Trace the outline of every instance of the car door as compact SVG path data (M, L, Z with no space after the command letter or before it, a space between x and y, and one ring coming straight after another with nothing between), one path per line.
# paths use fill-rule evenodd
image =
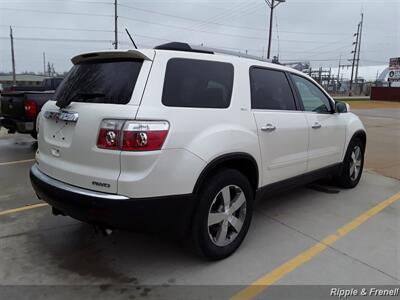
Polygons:
M308 132L308 126L306 118L303 112L298 109L292 89L286 73L278 70L259 67L251 67L250 72L252 112L256 122L262 161L263 177L263 185L283 180L306 172L307 166Z
M300 75L291 74L295 86L303 106L304 112L308 122L309 130L308 171L319 169L340 162L342 159L343 150L345 139L345 123L340 114L334 113L333 103L323 91L314 83L310 80Z

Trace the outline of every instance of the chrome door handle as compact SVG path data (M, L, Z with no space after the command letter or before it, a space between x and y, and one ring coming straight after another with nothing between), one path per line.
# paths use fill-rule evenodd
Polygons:
M275 126L269 123L267 124L266 125L261 127L261 130L264 131L273 131L277 128Z
M314 129L317 129L322 127L322 125L320 123L316 122L312 125L313 130Z

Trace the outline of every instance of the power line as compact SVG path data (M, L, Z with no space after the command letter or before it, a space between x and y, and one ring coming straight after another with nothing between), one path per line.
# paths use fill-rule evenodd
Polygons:
M57 42L79 42L86 43L84 42L104 43L110 43L112 42L111 38L110 40L90 39L77 39L57 38L48 38L28 37L14 37L14 40L29 41L38 41ZM9 39L9 37L4 36L0 36L0 39L6 40L4 39Z
M79 29L75 28L59 27L55 27L35 26L14 26L12 25L13 28L32 29L32 30L36 29L49 30L61 30L70 31L83 32L81 31L88 32L106 32L110 33L114 32L114 30L94 29L81 28ZM164 41L172 41L172 40L160 37L150 36L152 35L135 34L135 36L150 39ZM8 29L9 25L0 25L0 27L5 27ZM126 32L120 31L118 31L119 34L123 34Z
M86 1L72 0L68 0L68 2L80 3L85 4L103 4L108 5L113 3L108 2L98 1ZM57 2L67 2L64 0L29 0L29 3L39 3L48 2L52 3ZM6 3L17 4L26 4L26 1L18 0L14 0L10 1L0 1L0 4Z
M219 22L227 18L232 19L238 15L240 13L242 17L247 14L252 10L255 8L254 3L240 3L237 7L234 6L219 13L200 22L199 23L192 26L189 28L194 28L195 26L199 26L198 28L204 29L211 22Z
M252 4L250 3L239 3L239 5L237 5L225 6L224 12L222 13L220 12L211 16L207 17L206 19L200 20L195 24L192 25L188 28L193 28L196 26L200 26L200 27L209 22L214 22L220 18L222 14L228 15L240 9L247 7Z
M79 31L92 32L114 32L113 30L97 29L76 28L60 27L56 27L36 26L26 26L20 25L14 26L15 25L11 26L14 28L33 29L53 30L59 30L72 31L76 31L81 32ZM9 27L9 25L0 25L0 27Z
M52 38L32 37L14 37L14 40L29 41L38 41L59 42L83 42L104 43L113 43L112 39L106 40L108 39L83 39L61 38ZM165 41L172 41L172 40L156 37L146 35L136 34L135 35L135 36L145 38L156 40ZM0 39L4 40L8 40L10 38L6 36L0 36ZM130 42L126 42L127 44L131 44Z
M216 35L221 35L234 37L238 37L248 39L264 40L262 38L253 36L248 36L233 34L215 32L204 30L200 30L192 29L185 27L173 25L162 23L157 22L153 22L141 19L123 16L120 16L120 18L133 21L138 22L155 25L163 27L167 27L182 30L194 32L199 32L211 34Z
M203 30L198 30L186 27L177 26L163 23L157 23L144 20L136 18L121 16L121 18L144 23L173 28L181 30L200 32L205 33L217 35L222 35L226 36L235 37L247 39L264 40L264 38L253 36L241 35L235 34L231 34L219 32ZM102 17L114 17L113 15L88 13L74 12L47 11L32 9L8 8L1 8L5 10L22 11L26 11L38 13L60 14L69 15L99 16ZM257 29L248 27L225 25L226 24L204 21L199 22L223 26L253 30L261 31L261 29ZM179 17L178 16L155 12L150 10L131 7L124 4L119 4L119 6L128 7L134 9L156 13L162 15L166 15L175 17ZM317 41L313 41L281 39L281 41L288 42L316 43L320 43ZM290 33L297 34L314 34L312 33L308 33L291 31L286 31L280 30L280 32ZM92 1L74 1L77 2L83 2L81 3L91 2L96 3ZM84 31L97 31L95 30L81 30ZM317 35L323 34L323 33L313 33ZM71 29L59 29L62 30L73 30ZM191 19L187 18L181 17L185 19ZM194 21L198 21L200 20L196 20L192 19ZM105 33L109 31L104 30ZM243 11L238 12L242 13Z
M221 23L205 21L183 17L178 16L169 14L156 12L151 10L138 8L125 5L126 4L118 4L118 6L130 8L135 10L148 12L150 13L178 18L186 20L190 20L194 22L198 22L227 27L257 31L263 32L264 29L245 26L241 26L231 25ZM67 12L53 11L19 8L0 8L6 10L21 11L25 11L39 13L59 14L70 15L100 16L103 17L114 17L114 15L102 14L87 13L75 12ZM343 34L336 33L310 32L306 32L290 31L280 30L281 33L299 34L314 35L345 35ZM81 1L73 1L79 3L95 3L112 4L105 2ZM189 29L194 31L196 29L185 28L176 26L180 29L190 30ZM143 22L143 20L135 20L139 22ZM162 24L163 27L168 25ZM199 31L202 32L208 32L206 31ZM244 11L240 11L241 14ZM130 17L124 17L128 19ZM135 18L130 18L133 20ZM253 9L256 7L252 7Z
M88 13L76 12L66 12L56 11L52 11L44 10L46 11L33 9L11 8L7 8L1 7L0 9L3 10L19 11L24 12L31 12L49 14L57 14L72 15L91 16L109 17L113 17L113 15L101 14Z
M246 29L248 30L264 32L265 29L258 27L241 26L225 24L221 23L185 17L180 16L166 13L163 13L152 10L130 6L125 4L117 4L119 6L139 11L175 18L195 22L205 23L209 24L240 29ZM290 31L280 30L281 33L301 34L312 35L347 35L343 33L321 32L306 32ZM76 15L82 15L82 13L66 12L43 11L31 9L7 8L1 8L6 10L27 11L49 13L69 14ZM69 0L69 2L81 3L96 4L105 4L110 5L114 3L109 2L89 1ZM61 2L65 0L43 0L39 1L33 0L32 2L55 2L53 1ZM103 16L112 17L112 15L88 14L85 13L84 15L97 16ZM0 3L17 3L15 1L0 1ZM243 9L238 12L242 13ZM222 17L226 17L225 13ZM253 9L257 7L251 7ZM254 4L253 2L249 4Z
M264 40L264 38L253 36L242 35L217 32L202 30L190 29L190 28L173 25L163 23L153 22L141 19L123 16L118 16L121 18L133 21L165 27L175 28L176 29L189 31L196 32L208 33L209 34L227 36L246 39ZM5 10L20 11L26 11L38 13L60 14L69 15L77 15L92 16L111 17L115 17L112 15L101 14L70 12L49 11L47 10L45 11L32 9L28 9L6 8L0 8ZM292 40L287 40L281 39L281 41L291 42L314 43L320 43L317 41Z
M154 11L152 10L135 7L123 4L119 4L119 6L127 8L138 11L140 11L153 14L179 19L192 22L206 23L212 25L222 26L227 27L240 29L244 29L256 31L265 31L263 30L264 29L245 26L239 26L226 24L215 22L206 22L203 20L190 18L171 14Z
M265 38L255 36L251 36L225 33L212 31L191 29L190 28L173 25L162 23L157 22L153 22L141 19L123 16L119 16L120 18L137 22L160 26L161 27L168 27L176 29L189 31L196 32L206 33L214 35L218 35L227 36L246 39L262 40L264 42ZM280 39L280 41L288 42L305 43L315 43L319 44L322 42L318 41L299 40L281 39Z
M241 29L246 29L248 30L264 32L265 29L258 27L241 26L235 25L226 24L217 22L203 20L190 18L172 14L159 12L153 10L135 7L129 5L123 4L118 4L119 6L127 8L138 11L164 16L194 22L207 23L207 24L220 26ZM308 32L290 31L280 30L281 33L301 34L310 35L333 35L344 36L348 34L344 33L321 32ZM241 14L244 10L239 10ZM221 16L225 17L227 14ZM252 9L257 7L251 7ZM250 3L253 4L255 3Z

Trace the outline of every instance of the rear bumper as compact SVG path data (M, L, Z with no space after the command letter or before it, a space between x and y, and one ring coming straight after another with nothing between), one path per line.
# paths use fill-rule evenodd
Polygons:
M30 170L30 177L32 185L38 197L66 215L84 222L112 228L117 228L131 230L155 230L164 229L180 235L184 235L188 232L194 209L194 199L193 195L178 195L152 198L134 199L119 195L102 193L73 186L54 179L40 171L36 163Z
M21 133L25 133L32 132L35 130L35 122L33 121L23 121L10 118L6 117L2 118L4 119L0 119L0 126L6 127L5 128L15 132L16 131Z

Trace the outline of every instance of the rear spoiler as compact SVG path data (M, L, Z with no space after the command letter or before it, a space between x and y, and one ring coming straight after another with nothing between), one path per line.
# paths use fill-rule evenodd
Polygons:
M153 60L149 57L154 57L154 50L109 50L111 51L92 52L81 54L74 57L71 60L74 65L79 64L86 61L101 59L124 58L130 58L148 60Z

